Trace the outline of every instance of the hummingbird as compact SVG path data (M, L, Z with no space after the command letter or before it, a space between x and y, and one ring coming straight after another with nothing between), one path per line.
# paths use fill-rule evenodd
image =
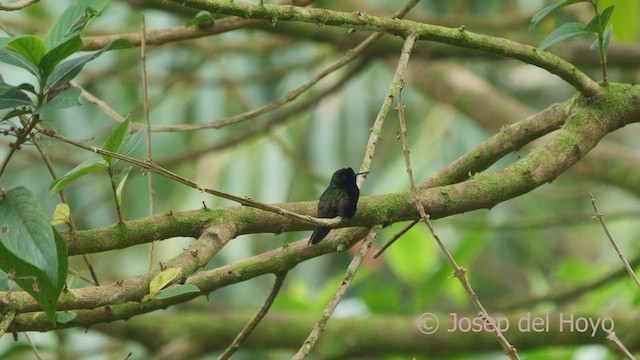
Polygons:
M337 170L333 174L328 187L320 197L317 209L317 216L320 218L333 218L337 216L348 219L352 218L355 214L359 197L359 190L356 184L356 176L366 174L369 172L363 172L355 173L352 168L348 167ZM315 244L321 241L330 232L331 227L316 227L310 238L309 244Z

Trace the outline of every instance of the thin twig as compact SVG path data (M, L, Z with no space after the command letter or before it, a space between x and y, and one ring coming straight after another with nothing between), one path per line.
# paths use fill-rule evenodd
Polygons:
M31 131L36 127L40 120L39 115L35 113L30 120L27 120L22 129L18 129L16 139L14 143L10 147L9 151L7 155L0 166L0 178L2 177L10 160L16 151L28 140L31 135Z
M54 180L58 179L57 173L50 158L44 149L44 148L38 139L34 136L32 136L31 141L36 147L41 157L44 161L46 166ZM88 282L96 286L99 286L99 281L96 273L86 254L83 254L82 257L91 275L93 280ZM71 233L74 233L76 230L75 222L72 215L69 213L69 219L68 223ZM59 196L62 203L68 204L65 197L63 190L59 190Z
M237 144L259 134L263 133L288 120L294 118L298 114L304 111L327 96L333 94L337 91L349 80L362 70L368 62L368 59L362 59L346 71L340 77L335 83L323 90L300 101L260 122L256 122L245 131L233 133L222 141L182 154L159 160L158 163L166 166L170 164L180 163L185 160L190 160L208 153L214 151L220 150Z
M625 356L628 360L636 360L635 355L634 357L631 353L619 339L616 335L614 331L607 331L607 339L610 340L615 343L618 348Z
M618 247L617 244L610 233L608 228L604 220L603 214L598 211L596 207L595 200L592 193L590 193L592 205L596 213L594 217L598 220L606 235L613 247L623 263L629 274L632 278L638 287L640 289L640 281L636 275L633 269Z
M281 21L302 22L350 28L367 31L384 32L396 35L405 35L410 32L418 33L420 40L433 41L459 47L477 50L504 57L516 59L544 69L558 76L570 84L577 90L587 97L599 95L603 92L599 85L584 73L577 69L574 65L547 51L539 51L537 48L503 38L474 33L462 27L456 28L449 28L407 20L388 19L358 12L349 13L320 8L299 8L287 6L266 4L262 6L245 2L222 0L171 0L186 6L208 11L216 14L237 16L242 18L259 19L270 21Z
M373 255L372 257L375 259L379 257L382 253L398 239L401 237L414 226L420 221L418 220L412 220L406 225L392 236L389 240L383 244L383 246L376 251Z
M386 116L391 108L394 98L397 94L398 86L402 79L404 73L412 50L415 44L417 38L415 34L410 34L406 38L397 67L392 81L388 89L384 100L380 110L372 127L371 132L366 148L364 159L359 171L362 172L369 171L370 165L375 154L376 147L382 128ZM361 186L366 177L362 176L358 178L358 186Z
M68 273L74 276L78 276L79 278L83 280L89 284L96 286L99 286L99 284L96 284L94 279L92 279L78 272L71 268L68 268Z
M301 347L292 359L302 359L307 356L325 327L327 322L346 292L360 264L372 246L375 239L382 228L382 225L375 225L369 231L358 252L353 258L339 287L333 298L325 308L320 318L315 324L313 329ZM368 171L373 160L376 146L385 119L391 106L392 101L397 91L396 85L402 78L406 68L410 54L416 42L416 35L410 34L405 41L394 77L370 133L363 161L360 167L360 171ZM406 4L399 12L402 17L417 1L413 1ZM358 177L357 183L358 187L362 187L366 177Z
M458 278L468 295L474 306L484 320L489 322L491 318L470 285L466 278L466 269L460 268L442 241L441 241L429 219L420 200L418 191L415 184L411 167L410 152L408 147L407 132L404 111L404 107L401 100L401 93L403 82L400 82L397 94L397 107L400 126L400 136L402 140L403 153L405 161L406 169L410 185L410 194L420 215L423 222L427 225L432 236L451 265L454 270L453 275ZM509 358L514 359L519 359L515 348L507 340L499 329L493 326L495 336Z
M148 85L146 62L146 27L144 13L140 12L141 22L141 71L143 95L143 109L146 126L146 157L145 161L152 162L151 124L150 123L149 108ZM146 174L148 182L149 198L149 215L151 216L155 215L155 190L153 173L151 172ZM152 240L149 246L148 261L148 271L151 271L153 262L155 244L155 240Z
M327 322L349 287L354 277L359 266L372 246L379 232L383 227L380 225L374 225L371 229L354 257L348 267L344 277L332 299L324 310L320 318L307 338L304 342L302 346L292 358L292 360L300 360L305 358L309 353L311 349L315 344L320 334L324 329Z
M217 129L229 125L252 119L282 106L293 101L300 95L309 89L317 83L332 73L343 67L358 57L384 34L377 33L370 36L354 48L346 52L346 54L337 61L303 84L294 89L290 90L282 96L276 100L267 104L252 110L236 115L227 118L211 120L206 122L193 124L167 125L156 125L151 128L153 132L163 132L192 131L204 129ZM135 129L137 125L132 123L131 128Z
M0 339L4 335L13 321L15 317L16 313L15 311L10 311L3 315L2 320L1 322L0 320Z
M565 285L555 291L550 291L549 293L525 299L507 302L496 305L496 308L503 312L524 308L531 308L535 305L545 302L554 302L556 305L567 302L580 296L586 293L608 284L615 280L624 276L628 273L624 267L611 272L589 282L568 288ZM640 265L640 255L630 262L632 267Z
M27 332L25 332L23 333L35 356L37 360L42 360L42 359L37 349L37 348L30 338Z
M271 291L265 300L262 306L240 332L229 346L218 358L218 360L224 360L230 358L262 320L268 312L283 284L287 273L276 274L276 279Z
M115 120L120 123L125 122L125 117L121 115L113 109L105 102L100 99L75 82L71 81L70 83L72 87L75 87L81 89L81 94L89 103L93 104L98 107L101 111L111 118Z
M54 129L41 129L42 133L50 137L64 142L69 144L98 154L105 155L121 160L146 170L151 171L197 190L203 192L239 203L243 205L278 214L284 217L304 222L312 225L327 226L331 227L339 224L343 220L339 217L331 219L318 218L293 212L277 206L256 201L248 197L243 197L234 195L220 191L203 187L193 181L172 172L154 163L141 160L132 157L91 146L72 140L60 135Z
M0 3L0 10L9 11L14 11L19 10L34 4L40 1L41 0L21 0L16 2L7 4Z

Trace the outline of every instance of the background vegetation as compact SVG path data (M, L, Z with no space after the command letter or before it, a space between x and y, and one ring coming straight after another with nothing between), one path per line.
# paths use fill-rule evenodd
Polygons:
M121 194L122 215L130 232L119 228L109 177L99 171L82 177L64 189L79 236L58 225L70 250L69 267L83 276L66 279L70 289L85 289L86 300L64 293L60 304L78 316L68 322L48 323L37 307L19 302L21 291L5 274L2 313L18 308L15 321L0 340L0 358L34 358L34 346L42 358L76 359L215 358L225 350L272 290L274 273L297 264L287 274L268 314L233 357L239 359L276 359L293 357L334 295L358 247L336 252L337 243L352 245L367 234L365 227L384 223L375 243L311 353L310 358L449 359L503 358L505 353L491 332L448 332L450 313L471 317L478 315L425 224L416 225L375 260L370 255L407 224L399 220L420 219L409 201L394 203L386 196L387 208L366 196L405 192L409 189L396 110L391 110L383 126L368 177L361 190L363 212L348 230L314 248L303 249L313 224L237 207L236 203L154 174L156 218L150 218L148 172L133 166ZM82 34L83 51L97 50L116 38L130 39L136 46L106 53L86 66L74 82L84 90L80 106L56 111L41 126L83 144L101 147L127 114L132 132L145 123L140 41L141 12L146 26L145 48L149 119L155 131L151 133L153 162L200 185L266 203L283 204L291 211L314 215L315 203L289 204L317 200L338 167L360 167L374 121L393 79L404 40L391 31L346 66L327 75L300 96L283 99L283 106L229 125L219 122L271 103L321 73L365 39L372 29L347 25L327 14L327 23L237 18L223 11L194 18L207 2L190 1L188 6L160 0L112 1ZM560 331L557 320L560 313L595 319L613 318L618 339L632 354L640 351L637 308L640 293L593 215L591 192L623 254L635 268L640 262L639 126L632 124L610 134L568 170L539 187L484 210L482 200L461 196L458 208L433 214L435 229L490 314L509 317L512 328L503 335L524 359L605 359L622 357L622 349L602 331ZM418 40L409 60L402 95L414 178L419 184L494 135L536 113L557 119L554 130L563 126L566 117L542 112L555 103L566 104L579 93L575 86L542 68L458 44ZM594 14L587 2L566 7L547 16L529 32L531 16L549 3L542 1L422 1L407 14L408 19L537 46L553 30L568 22L588 23ZM640 6L636 0L601 1L601 10L614 3L613 32L607 58L609 83L637 84L640 77ZM190 255L209 296L141 300L149 291L149 244L154 238L153 272L171 260L184 265ZM33 190L51 215L60 199L50 196L51 175L34 146L27 142L12 158L0 185L8 189L21 185ZM0 22L7 35L30 34L42 37L70 1L44 2L15 11L0 11ZM599 56L588 48L596 38L583 35L557 44L548 49L596 81L603 80ZM390 18L403 4L397 1L326 1L292 2L367 17ZM60 176L95 154L42 134L39 139ZM186 251L209 225L227 221L244 230L225 245L223 228L211 236L222 248L211 250L210 259ZM553 136L541 134L528 139L537 141L508 153L484 172L491 173L516 163ZM527 314L550 317L550 329L539 333L520 331L514 325ZM3 63L0 72L6 84L34 82L27 72ZM415 320L428 311L440 317L440 329L432 336L421 333ZM105 292L94 286L82 255L86 253ZM637 121L638 103L629 102L611 107L629 107L633 116L617 127ZM4 159L15 137L2 136L0 154ZM146 159L144 138L130 157ZM433 196L424 194L423 202L428 213ZM275 256L291 248L297 257ZM566 153L560 148L551 158L562 158ZM127 164L122 160L114 167L119 173ZM505 175L504 185L518 180ZM225 126L199 128L211 122Z

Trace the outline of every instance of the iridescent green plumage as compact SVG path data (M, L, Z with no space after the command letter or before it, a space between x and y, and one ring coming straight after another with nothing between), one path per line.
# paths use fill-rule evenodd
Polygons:
M350 168L344 168L335 172L332 177L329 185L320 197L317 210L318 212L317 216L321 218L332 218L339 216L348 219L352 218L355 214L359 197L359 190L356 184L356 176L362 174L366 174L366 172L360 173L356 173ZM319 227L314 230L308 244L315 244L322 240L329 232L332 229L328 227Z

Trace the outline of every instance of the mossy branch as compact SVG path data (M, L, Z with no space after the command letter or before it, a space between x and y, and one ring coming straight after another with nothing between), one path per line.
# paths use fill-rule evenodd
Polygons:
M306 8L293 6L271 5L257 5L225 0L172 0L186 6L219 14L235 16L246 19L260 19L275 25L280 21L288 21L312 23L322 27L326 25L369 31L383 32L403 37L415 32L419 40L425 40L443 43L458 47L477 50L504 57L516 59L542 68L558 76L570 84L585 96L596 96L600 91L598 84L570 63L547 51L539 51L537 48L502 38L478 34L468 31L463 26L457 29L421 23L408 20L391 19L378 17L359 12L349 13L318 8Z
M551 181L578 161L608 133L627 124L640 120L640 86L613 84L603 89L603 95L595 99L578 96L565 102L568 117L560 130L543 145L534 149L525 157L504 168L493 173L477 175L466 181L450 185L419 190L419 200L434 219L477 209L493 207L501 202L523 194ZM88 326L97 323L122 319L190 300L197 296L205 295L219 288L265 274L285 272L308 259L351 246L365 234L365 228L357 228L350 231L334 231L327 241L314 246L306 246L300 241L246 260L190 276L184 281L197 285L201 292L187 294L167 300L152 300L141 304L140 299L147 293L150 274L97 288L72 289L63 294L59 303L59 310L78 310L77 319L63 326ZM310 229L314 226L305 221L297 221L272 212L246 207L230 207L187 213L160 215L102 229L76 232L73 236L66 234L70 254L109 250L122 239L128 245L133 245L129 236L137 242L148 242L155 238L167 238L183 231L191 236L200 231L200 240L196 242L194 251L186 251L168 265L183 268L184 279L205 263L229 239L243 233L277 232ZM369 226L419 218L419 214L407 192L363 197L359 203L359 211L354 219L339 226ZM11 330L49 330L53 327L46 319L33 299L22 292L0 293L0 312L17 311ZM300 214L314 212L314 202L284 204L279 206ZM160 226L164 221L178 225L178 230ZM92 241L101 237L109 239L97 244ZM215 234L203 229L217 229ZM212 235L221 241L210 241ZM210 250L200 250L201 245ZM193 261L195 255L201 260Z

